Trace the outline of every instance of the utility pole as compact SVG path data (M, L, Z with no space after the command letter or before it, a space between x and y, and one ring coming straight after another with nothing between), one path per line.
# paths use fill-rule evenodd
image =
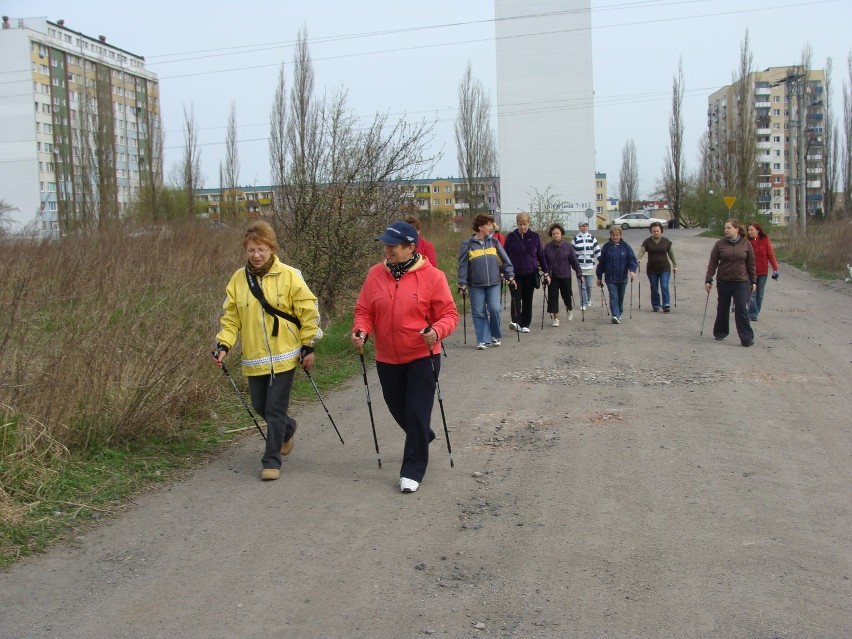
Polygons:
M802 72L794 72L791 68L785 78L770 85L775 87L783 83L787 88L787 96L794 95L796 100L796 157L792 154L794 138L790 126L787 131L789 134L787 163L789 167L788 174L789 202L795 215L794 223L805 235L807 227L807 190L805 133L805 90L806 74ZM788 106L788 125L795 123L791 118L793 112L791 102ZM794 91L789 90L794 84Z

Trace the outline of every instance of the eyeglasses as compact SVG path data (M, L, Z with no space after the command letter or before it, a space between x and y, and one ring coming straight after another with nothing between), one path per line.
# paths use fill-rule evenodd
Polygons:
M251 255L257 254L260 255L264 255L269 253L270 249L265 247L264 248L250 249L246 249L246 252Z

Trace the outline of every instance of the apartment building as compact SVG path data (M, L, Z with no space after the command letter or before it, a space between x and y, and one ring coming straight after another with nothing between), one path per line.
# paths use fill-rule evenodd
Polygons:
M824 70L811 70L806 74L800 73L800 67L770 67L750 74L746 81L751 85L753 100L749 108L755 124L758 174L756 203L759 211L770 216L774 224L785 225L797 222L804 199L806 213L809 217L822 207L822 177L824 169L823 141L825 106L823 102L825 79ZM736 85L726 85L708 97L708 123L711 158L715 170L720 172L724 153L730 153L734 129L738 114Z
M105 36L91 37L66 27L63 20L53 22L38 18L12 19L4 15L0 35L0 167L0 193L5 201L17 209L12 215L13 231L26 231L38 236L56 238L104 219L119 217L141 198L144 189L162 182L162 173L159 88L156 74L146 70L144 58L108 43Z

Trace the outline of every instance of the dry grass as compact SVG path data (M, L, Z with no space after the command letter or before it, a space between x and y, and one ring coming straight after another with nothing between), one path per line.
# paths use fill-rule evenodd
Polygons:
M805 238L793 229L773 229L771 238L778 258L811 272L815 275L831 279L842 279L848 276L847 264L852 264L852 224L847 219L834 222L809 225Z
M63 449L84 450L92 445L119 444L140 436L165 433L198 405L209 370L203 356L214 335L224 273L229 273L238 262L239 240L227 233L193 225L135 239L120 230L53 243L16 242L0 245L0 269L5 274L0 287L0 356L4 369L0 386L0 414L6 414L0 438L0 450L5 455L21 456L62 454Z

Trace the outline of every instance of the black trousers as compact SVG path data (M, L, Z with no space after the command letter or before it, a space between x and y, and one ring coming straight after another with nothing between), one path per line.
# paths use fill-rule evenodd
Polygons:
M432 364L440 371L440 353L429 357L420 358L404 364L392 364L376 362L377 370L385 401L392 416L405 433L405 441L400 476L422 482L428 463L429 443L436 438L430 426L436 387Z
M572 282L570 276L567 278L557 278L553 277L548 287L548 296L547 313L559 313L559 297L560 295L566 307L569 311L573 310L573 299Z
M716 318L714 323L713 332L715 338L725 338L729 333L729 322L731 301L733 300L735 308L734 309L735 325L740 341L744 345L754 341L754 333L749 320L749 297L751 286L749 282L729 281L717 281L717 288L718 301Z
M261 461L264 468L280 468L282 464L280 449L283 442L291 438L295 429L293 419L288 415L289 397L296 368L287 372L247 377L248 381L252 407L267 423L267 437L265 451Z
M512 297L514 302L512 306L512 321L519 324L522 327L529 327L532 321L533 307L533 299L535 288L534 284L536 275L534 271L533 273L516 275L515 280L517 287Z

